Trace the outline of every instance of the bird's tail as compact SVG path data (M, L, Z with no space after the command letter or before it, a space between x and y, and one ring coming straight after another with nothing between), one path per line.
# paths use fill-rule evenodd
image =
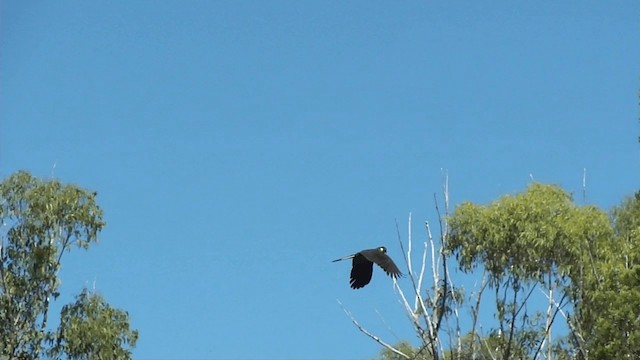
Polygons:
M352 255L351 255L336 259L331 262L343 261L342 260L352 259L355 255L356 254Z

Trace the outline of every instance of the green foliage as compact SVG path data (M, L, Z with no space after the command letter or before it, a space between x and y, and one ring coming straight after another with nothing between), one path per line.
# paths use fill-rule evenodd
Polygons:
M630 269L617 269L606 274L607 278L589 300L588 304L590 308L589 315L593 317L593 327L591 328L588 346L593 357L597 359L630 358L640 359L640 329L638 325L640 321L640 265L636 265Z
M640 280L640 191L632 198L627 199L612 211L612 220L615 236L611 240L611 249L604 253L603 260L594 264L593 275L585 281L585 291L579 306L582 323L587 340L586 344L593 357L598 359L619 358L640 358Z
M502 359L504 354L501 349L505 348L505 338L497 333L494 333L482 338L469 334L462 336L459 344L452 344L452 347L444 352L443 360L485 360ZM414 360L432 360L434 357L430 355L426 348L414 347L407 341L403 341L393 346ZM385 348L380 351L379 360L404 360L405 358ZM527 349L523 346L518 346L512 353L510 359L527 359ZM524 339L527 334L522 334L519 338ZM474 355L473 341L476 343Z
M453 348L446 353L445 360L470 360L475 358L477 360L484 360L503 359L506 338L499 333L495 332L480 339L477 335L469 334L463 336L460 342L460 348ZM511 351L511 358L516 359L527 359L528 349L523 345L516 341L517 347ZM523 333L518 336L519 339L525 339L527 335ZM477 346L471 346L475 342Z
M490 328L489 335L483 337L471 332L459 339L450 337L450 348L443 353L445 359L527 359L541 356L542 344L547 343L545 354L561 360L576 359L640 359L640 191L612 210L610 215L593 206L577 206L570 196L559 187L534 183L523 193L504 197L488 205L464 203L457 207L448 219L449 230L445 245L445 256L455 255L460 270L468 273L480 267L488 273L488 286L494 290L497 326ZM558 310L552 306L547 314L536 311L527 314L527 301L536 286L558 297L556 304L561 303L570 331L569 336L550 339L547 329ZM407 343L399 343L402 352L423 359L432 359ZM398 355L384 349L381 353L382 359L396 359ZM460 305L462 301L457 300L445 306ZM435 314L434 304L424 304Z
M57 275L60 268L63 254L74 246L86 249L98 240L98 234L105 225L102 212L95 200L96 194L74 185L62 184L57 180L42 181L25 172L18 172L4 180L0 185L0 216L2 223L0 234L0 357L32 359L38 358L44 353L46 340L51 341L54 336L47 329L49 302L59 296L58 289L60 281Z
M128 314L121 310L110 307L100 295L90 293L85 289L77 298L75 303L63 307L61 314L61 324L53 347L48 354L53 357L59 357L65 353L69 359L131 359L131 352L127 347L134 347L138 337L138 332L129 328Z
M398 350L412 359L419 360L431 360L434 358L432 356L428 355L428 351L423 349L415 348L407 341L403 341L393 346L393 347ZM383 348L380 353L378 357L379 360L403 360L407 359L386 348Z
M572 203L571 197L559 187L534 183L524 193L513 196L507 196L487 206L465 203L456 208L450 219L450 235L446 250L455 253L461 269L468 272L481 264L492 276L493 285L509 276L525 281L542 281L544 275L554 271L559 271L561 275L570 275L577 270L575 266L582 260L584 247L590 248L609 239L612 232L606 213L590 206L579 207Z
M587 304L591 304L601 278L599 267L610 259L612 253L619 253L623 248L619 242L612 241L614 230L607 214L593 206L577 206L569 195L557 186L534 183L523 193L504 197L488 205L465 203L456 208L449 220L450 235L446 250L455 255L461 270L469 272L478 267L484 268L489 275L489 286L495 289L495 311L500 337L496 351L502 358L526 358L540 352L540 346L547 333L545 321L536 321L540 314L528 314L526 304L529 295L538 284L547 289L556 289L563 295L560 299L568 301L577 314L572 318L575 339L584 339L594 325L595 314ZM574 341L575 346L586 351L586 341Z
M640 264L640 190L633 197L625 199L621 205L612 210L612 221L616 237L621 244L622 248L620 254L622 256L621 260L627 268L631 263Z

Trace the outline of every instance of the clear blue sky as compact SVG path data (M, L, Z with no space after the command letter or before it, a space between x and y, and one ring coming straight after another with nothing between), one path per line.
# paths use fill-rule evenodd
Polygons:
M363 324L391 343L413 335L388 279L376 269L372 284L356 292L348 287L349 263L332 264L330 260L365 248L386 245L394 258L401 259L393 222L398 218L404 230L408 213L413 212L416 230L425 219L436 221L431 195L441 189L442 169L448 169L452 205L464 201L487 202L503 194L525 189L532 173L537 181L560 184L569 191L580 192L583 168L587 168L587 201L608 209L638 188L640 156L638 116L640 61L640 1L435 2L427 1L128 1L3 1L0 5L0 176L25 168L38 176L72 182L96 191L108 224L97 247L64 255L62 296L54 306L70 302L84 286L94 287L115 306L128 310L141 336L134 354L136 359L195 359L370 358L379 351L378 345L357 331L335 301L339 298Z

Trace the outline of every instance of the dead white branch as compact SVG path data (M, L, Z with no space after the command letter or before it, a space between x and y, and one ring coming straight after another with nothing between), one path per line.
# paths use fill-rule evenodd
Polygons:
M423 342L430 343L437 339L437 335L434 328L432 318L425 305L419 287L417 286L415 276L413 275L413 271L409 270L408 276L413 287L414 296L415 295L426 325L428 329L429 338L425 339L423 335L424 330L417 321L414 323L421 336ZM405 252L404 245L403 245L397 221L396 222L396 226L398 239L403 255L406 264L409 264L408 256ZM412 244L412 234L408 233L408 247L411 248ZM419 312L417 307L416 310L412 312L413 316ZM403 291L398 287L400 294Z

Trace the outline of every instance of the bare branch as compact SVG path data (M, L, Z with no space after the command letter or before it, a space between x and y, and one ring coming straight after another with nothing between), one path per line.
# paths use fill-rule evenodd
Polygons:
M529 298L530 297L537 286L538 285L534 283L529 292L525 298L520 305L518 309L515 313L514 316L518 316L520 312L525 306L526 305ZM514 304L515 306L515 303Z
M336 300L340 305L345 313L351 320L356 327L363 333L378 343L396 354L408 359L411 357L394 348L390 345L382 340L378 336L374 335L361 326L353 316L350 311L348 311L340 301L341 300Z
M583 359L587 359L587 353L584 348L585 341L581 331L575 327L575 324L569 319L569 315L562 309L566 304L558 303L555 299L551 298L541 289L540 290L544 296L547 296L547 298L556 308L558 312L566 321L569 326L569 330L571 330L571 334L579 345L578 350L581 354Z
M520 286L513 289L513 307L511 313L511 320L509 326L509 332L507 344L503 354L503 359L507 360L510 358L512 345L515 332L516 317L520 309L516 309L515 304L517 304L518 294L520 291ZM505 294L507 288L505 286ZM519 282L519 279L514 280Z
M443 170L444 174L443 194L444 194L445 214L448 215L449 203L449 191L448 176L448 172L447 170Z
M545 293L542 289L540 291L546 296L550 303L550 308L552 304L555 308L555 311L552 316L549 322L548 318L547 325L545 331L545 336L550 333L551 327L558 313L560 313L566 321L574 337L579 340L579 344L578 351L582 352L583 358L587 358L584 350L583 349L584 340L580 333L576 330L571 321L569 321L567 314L561 309L568 303L564 303L564 301L567 297L567 293L563 295L559 302L558 302L553 298L551 289L549 289L549 294ZM539 346L535 354L534 355L534 359L536 359L539 352L540 352L544 342L543 340ZM549 338L549 348L551 345L549 336Z
M432 273L432 277L435 285L437 285L439 277L437 271L437 262L435 254L435 246L431 232L430 226L429 225L427 221L426 226L427 224L427 230L429 237L431 251Z
M583 172L582 187L582 196L583 204L586 204L586 179L587 169L585 168L583 168Z
M4 256L3 241L4 240L0 239L0 275L2 282L2 287L3 293L4 293L10 296L10 289L7 287L5 278L4 265L5 258Z
M488 338L482 338L479 336L478 336L480 340L484 343L486 349L490 356L492 360L497 360L497 357L489 346L487 339ZM475 353L474 354L475 356Z
M435 247L432 240L432 260L433 264L432 266L433 272L434 284L438 284L439 277L437 273L437 271L438 265L440 260L438 258L436 261L435 251ZM434 200L435 208L437 213L439 225L441 233L441 242L442 240L442 232L443 230L442 219L437 201L436 194L434 194Z
M411 321L416 327L420 327L419 323L417 321L417 317L408 302L402 290L399 286L396 279L394 277L393 279L394 289L396 289L400 295L400 296L402 300L402 304L405 308L405 310L407 313Z
M420 296L420 291L416 284L413 274L409 268L409 272L408 276L411 281L413 287L414 293L418 299L418 302L421 307L422 312L425 319L426 324L429 328L430 334L434 334L430 317L426 308L424 305L424 302L421 295ZM396 220L396 227L398 238L405 262L408 264L408 260L402 242L398 225ZM411 238L409 235L409 239Z
M409 275L413 276L412 262L412 258L411 254L412 250L412 214L410 211L408 219L408 244L407 257L406 257L409 274Z
M411 281L415 295L418 300L423 317L428 330L426 333L428 337L425 342L423 329L419 326L417 322L413 322L419 332L424 344L428 344L431 348L432 353L437 360L438 355L437 347L441 345L438 340L438 335L431 317L427 310L420 292L420 288L417 287L416 281L412 271L409 268L409 272L408 276ZM409 264L401 238L398 223L396 220L396 228L399 242L403 255L406 264ZM408 238L410 243L411 238L410 233Z
M474 338L476 335L476 327L479 315L479 311L482 295L488 284L487 277L487 273L486 268L483 272L481 286L477 296L477 299L474 308L472 308L472 326L471 333ZM472 343L472 360L475 360L477 357L476 353L477 353L475 345L475 338Z
M436 195L434 193L434 202L435 206L438 216L438 220L440 228L441 238L439 253L443 262L443 270L444 276L442 296L442 300L438 316L435 327L436 328L436 332L439 331L446 307L446 301L448 294L448 272L446 260L446 255L443 250L443 247L446 235L447 230L443 224L443 220L440 211ZM434 277L434 283L437 289L439 285L438 279ZM434 266L434 274L436 274L435 265Z
M422 264L418 280L418 289L422 289L422 285L424 277L424 275L426 267L426 257L428 246L426 242L423 242ZM428 221L425 221L425 224L428 236L428 237L433 245L433 242L429 225ZM414 308L417 312L418 306L418 298L417 296L415 300Z

